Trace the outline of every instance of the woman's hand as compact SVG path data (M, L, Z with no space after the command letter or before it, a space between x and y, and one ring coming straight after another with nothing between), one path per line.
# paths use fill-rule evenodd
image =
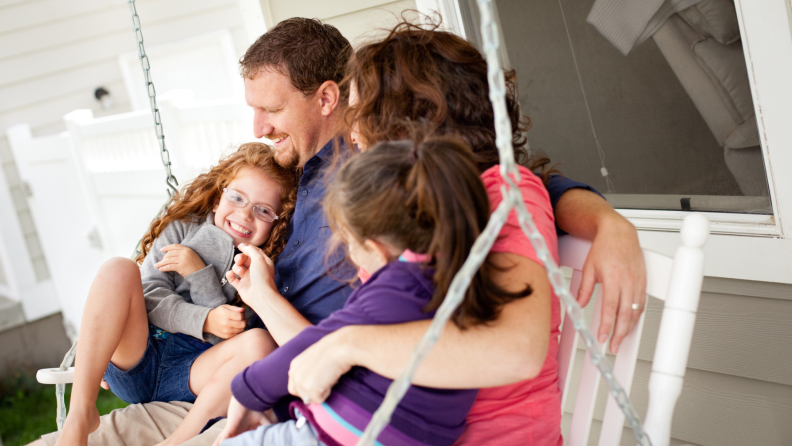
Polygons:
M638 322L646 303L646 270L642 251L640 247L635 227L625 219L618 216L605 224L600 225L582 270L583 275L577 298L582 307L589 302L596 283L600 283L602 304L601 322L597 336L600 342L604 342L610 332L614 329L610 344L610 351L615 354L624 338ZM639 304L639 309L633 310L632 303Z
M179 244L172 244L161 248L161 251L166 253L162 260L154 265L158 269L163 272L173 271L184 277L202 269L206 266L201 258L191 249Z
M238 292L243 301L249 305L252 305L250 299L255 292L260 292L267 289L277 292L274 279L274 263L260 248L245 244L239 244L238 248L242 251L242 254L238 254L235 259L235 263L231 270L227 273L226 277Z
M246 321L243 308L225 304L212 309L208 314L203 327L203 332L211 333L223 339L229 339L245 330L246 325Z
M305 401L316 404L324 402L331 392L333 386L337 383L341 376L348 372L354 364L350 354L349 343L345 342L343 338L345 333L344 327L322 338L293 359L290 365L288 387L289 393L301 398Z
M264 413L251 410L246 408L242 405L232 396L228 410L228 421L225 427L213 444L213 446L219 446L225 440L236 436L247 431L255 429L261 425L271 424Z

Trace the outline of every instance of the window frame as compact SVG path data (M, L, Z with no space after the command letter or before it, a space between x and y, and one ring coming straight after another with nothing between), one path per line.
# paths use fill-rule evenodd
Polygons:
M742 37L752 96L757 117L773 215L756 215L740 213L726 213L704 212L712 223L712 234L787 238L792 236L792 176L785 178L779 173L792 170L792 124L792 108L783 105L792 103L792 85L781 73L792 73L792 0L780 2L753 2L745 0L734 0ZM641 230L678 232L682 220L691 212L679 211L616 209ZM416 5L421 12L431 15L435 11L439 11L448 23L462 23L459 0L417 0ZM466 38L465 30L452 26L451 31Z

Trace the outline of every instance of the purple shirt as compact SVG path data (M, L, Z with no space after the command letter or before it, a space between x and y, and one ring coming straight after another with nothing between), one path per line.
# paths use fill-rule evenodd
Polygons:
M298 335L265 358L253 364L235 378L232 383L232 394L242 405L252 410L262 411L272 408L278 400L287 395L288 371L292 359L324 336L346 325L376 325L395 324L431 318L434 313L423 311L435 291L429 270L422 271L422 264L398 262L390 263L374 273L371 279L353 292L342 309L335 312L315 326L307 327ZM476 397L477 390L450 390L411 386L393 415L390 426L423 444L451 445L463 432L467 415ZM355 367L340 379L333 391L338 397L328 399L327 404L338 413L349 413L349 404L369 414L377 409L392 381L365 368Z

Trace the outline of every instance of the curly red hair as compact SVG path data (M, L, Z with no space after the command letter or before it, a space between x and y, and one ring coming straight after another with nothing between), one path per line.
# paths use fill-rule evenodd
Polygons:
M176 220L202 221L213 208L215 203L220 199L224 189L233 179L242 168L249 167L259 169L279 184L281 208L268 239L261 248L273 260L283 249L286 242L285 231L295 207L299 174L296 170L283 168L276 163L271 147L257 142L241 144L237 151L224 158L207 172L201 174L184 187L173 198L165 210L153 222L141 241L141 251L135 260L140 265L149 251L153 242L157 238L167 225Z

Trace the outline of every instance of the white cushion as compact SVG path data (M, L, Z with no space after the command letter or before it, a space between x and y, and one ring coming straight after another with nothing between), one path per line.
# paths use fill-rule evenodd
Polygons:
M723 45L711 37L694 43L693 51L696 58L715 86L729 112L737 123L741 124L754 115L754 110L746 65L741 43L737 42L729 45Z
M704 0L697 4L680 12L679 15L695 30L701 35L705 37L711 37L723 44L730 44L735 42L740 39L740 31L733 0Z
M723 146L727 149L741 149L759 146L760 142L756 117L752 117L745 122L732 132L726 140Z

